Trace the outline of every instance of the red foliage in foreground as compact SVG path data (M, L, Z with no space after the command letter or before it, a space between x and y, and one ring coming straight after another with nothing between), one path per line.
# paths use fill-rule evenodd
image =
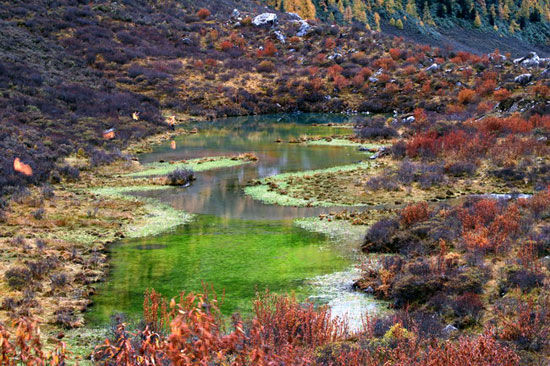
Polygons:
M181 293L178 303L173 299L169 305L153 291L146 294L144 309L146 325L141 331L129 332L122 323L116 328L114 340L107 340L94 351L93 362L104 365L143 366L168 364L175 365L209 365L213 364L250 365L406 365L460 366L467 365L494 365L517 366L520 359L512 350L498 343L494 334L487 332L475 337L462 337L455 341L440 342L423 340L397 323L392 329L390 343L381 342L377 347L363 348L359 345L378 341L369 330L372 321L365 322L364 330L353 334L349 332L345 321L332 317L327 307L316 308L311 304L300 304L292 297L273 295L267 292L254 302L254 319L246 325L238 316L234 316L229 331L225 326L217 306L217 297L207 294ZM18 323L14 341L10 340L10 333L0 325L0 365L64 365L68 358L64 343L60 342L55 349L46 352L41 343L37 323L22 318Z

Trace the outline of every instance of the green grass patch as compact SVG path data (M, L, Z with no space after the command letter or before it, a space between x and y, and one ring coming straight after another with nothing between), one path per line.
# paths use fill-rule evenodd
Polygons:
M165 204L151 198L130 196L132 192L146 191L168 189L173 188L166 186L138 186L136 187L109 187L92 189L91 192L100 195L129 200L135 200L144 203L144 208L148 214L139 218L132 224L127 226L125 230L125 236L129 238L137 238L157 235L189 222L193 219L194 215L175 209L171 206Z
M145 170L124 175L131 177L140 177L164 175L168 174L177 169L189 169L198 172L216 169L232 167L250 163L250 160L236 159L225 157L221 157L211 161L204 161L204 158L191 159L184 162L178 163L162 162L164 163L152 163L144 165Z

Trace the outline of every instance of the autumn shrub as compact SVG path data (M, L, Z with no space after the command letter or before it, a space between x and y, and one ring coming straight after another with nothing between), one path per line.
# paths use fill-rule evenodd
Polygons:
M278 51L275 45L271 40L267 39L264 43L263 48L258 50L257 52L257 56L261 58L262 57L271 57L275 55Z
M209 17L210 17L211 13L210 10L209 10L205 8L202 8L198 10L196 14L198 18L204 20Z
M263 60L258 64L257 68L256 68L258 72L265 73L270 73L275 71L275 66L273 62L269 60Z
M409 205L401 211L401 221L404 225L409 226L428 219L430 215L430 211L426 202L419 202L421 203L413 204Z
M472 103L476 95L475 91L474 91L470 89L463 88L458 94L458 102L462 104L467 104Z

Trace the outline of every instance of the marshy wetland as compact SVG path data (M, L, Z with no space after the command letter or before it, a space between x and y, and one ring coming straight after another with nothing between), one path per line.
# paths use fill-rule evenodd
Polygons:
M136 239L125 239L113 246L110 261L112 268L106 282L100 286L88 317L94 325L105 324L114 313L124 313L134 316L142 314L143 293L151 287L170 298L180 291L200 291L204 282L210 284L219 293L225 292L222 311L228 315L236 311L247 313L257 292L266 290L283 293L294 292L301 299L312 298L318 303L337 303L340 315L348 314L358 320L357 314L374 308L372 299L351 289L364 227L347 228L338 235L326 236L327 232L338 231L338 222L323 229L316 217L330 212L329 207L302 207L265 203L246 193L251 182L281 174L296 174L314 170L363 169L368 166L369 152L359 151L360 143L344 139L354 133L341 115L278 115L272 116L239 118L199 123L199 133L179 136L174 143L168 142L154 147L153 151L139 156L143 169L128 175L133 177L166 173L178 166L173 161L199 161L207 157L228 156L251 153L257 157L257 161L238 161L227 159L212 169L195 169L197 179L190 186L136 191L133 195L167 205L194 217L168 232ZM346 279L342 285L330 287L331 274ZM293 142L308 137L327 143ZM331 146L332 136L341 137ZM347 297L347 307L340 297ZM331 205L330 209L339 209L339 205ZM126 193L132 193L129 186Z

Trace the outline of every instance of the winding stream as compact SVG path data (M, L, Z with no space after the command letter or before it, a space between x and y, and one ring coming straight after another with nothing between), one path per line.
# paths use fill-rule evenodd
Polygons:
M301 144L277 143L276 139L288 140L302 135L327 136L335 134L350 134L351 130L336 126L340 122L345 122L345 117L338 115L277 115L226 119L198 125L199 134L178 137L174 151L168 142L155 148L153 152L139 157L142 163L254 152L260 159L255 163L197 173L197 179L191 187L140 193L196 215L192 222L163 235L137 240L124 240L112 248L111 260L112 268L108 280L99 288L88 316L92 324L104 324L112 314L122 312L132 317L141 314L144 290L153 288L166 296L173 296L181 291L202 290L201 280L211 284L220 295L225 289L225 299L221 310L227 314L237 311L248 313L256 291L293 292L300 298L309 298L319 303L329 304L335 314L355 318L366 311L374 309L374 301L366 296L352 292L349 287L355 275L353 268L359 246L357 240L332 241L320 234L311 233L293 225L293 219L318 215L331 210L326 208L286 207L262 204L244 195L243 189L248 181L280 173L327 168L365 160L369 157L355 147L309 146ZM312 126L313 123L333 122L335 126Z

